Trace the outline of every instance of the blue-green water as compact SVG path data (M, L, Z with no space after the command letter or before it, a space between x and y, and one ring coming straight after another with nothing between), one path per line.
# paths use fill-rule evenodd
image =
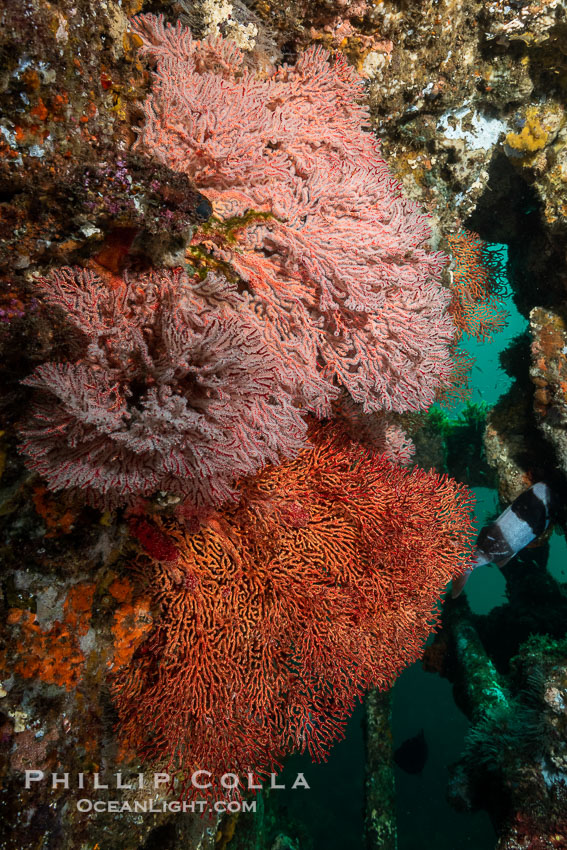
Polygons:
M446 800L449 765L458 759L469 723L454 703L450 682L422 670L421 662L417 662L403 673L394 686L393 733L395 747L424 728L429 750L429 757L422 774L417 776L409 775L396 767L396 794L399 850L417 850L421 848L452 850L456 847L492 850L496 836L486 813L469 814L456 812ZM504 305L509 315L505 329L485 343L465 335L461 345L474 359L471 377L471 402L486 404L491 407L510 389L512 381L500 365L500 355L527 326L527 322L517 310L507 287ZM485 613L504 600L504 579L498 570L487 568L476 570L471 576L465 591L475 612ZM477 501L475 512L477 528L499 513L497 492L487 488L474 488ZM450 414L457 417L464 409L466 404L460 403L451 408ZM506 246L492 245L493 250L506 254Z
M496 838L487 814L483 812L469 814L456 812L445 800L449 765L459 757L469 723L453 702L451 685L436 675L425 673L419 661L404 672L394 687L393 733L395 747L424 728L429 748L429 758L421 776L411 776L396 768L396 790L399 850L474 848L474 850L493 850ZM501 367L500 355L527 327L527 320L517 311L508 288L505 305L509 315L506 328L490 341L483 343L467 337L462 345L475 359L471 379L472 390L471 401L492 406L511 388L512 380ZM486 566L472 572L464 592L474 613L485 614L497 606L506 602L504 577L496 566ZM479 486L473 489L476 499L475 515L478 530L501 512L497 491ZM550 542L548 569L559 580L565 581L567 574L567 547L565 538L553 533ZM459 405L451 411L451 416L461 413L465 405ZM492 246L504 250L506 246Z
M305 839L306 835L311 840L313 850L329 850L362 847L364 792L364 744L362 727L363 707L359 704L345 729L345 738L333 746L326 763L313 764L307 755L293 756L287 760L281 779L288 785L285 792L274 792L277 796L278 813L289 823L298 827L296 834L301 839L301 824L305 826L304 841L300 844L301 850L311 849ZM309 785L309 790L289 790L298 772L303 772Z
M398 746L409 737L417 734L423 727L428 745L428 758L421 775L410 775L395 767L398 838L398 850L486 850L494 850L495 835L486 812L467 814L456 812L446 800L446 790L449 777L448 766L459 758L469 722L454 704L452 693L452 687L448 681L424 671L419 661L406 670L397 681L394 690L393 713L393 728L394 746Z
M492 339L484 341L465 335L461 347L475 359L471 376L471 403L485 403L491 407L511 388L512 380L500 365L500 356L520 334L528 328L528 321L519 313L513 300L511 291L507 281L500 281L504 291L503 305L508 315L505 328L494 335ZM495 253L499 253L502 257L503 263L507 261L507 246L489 243L488 247ZM457 413L465 407L460 405L455 409Z

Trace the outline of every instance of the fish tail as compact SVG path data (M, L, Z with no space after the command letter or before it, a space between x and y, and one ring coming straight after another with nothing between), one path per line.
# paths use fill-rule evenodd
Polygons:
M472 571L472 568L469 568L462 574L453 580L451 586L451 597L454 599L460 595L466 584L469 576Z

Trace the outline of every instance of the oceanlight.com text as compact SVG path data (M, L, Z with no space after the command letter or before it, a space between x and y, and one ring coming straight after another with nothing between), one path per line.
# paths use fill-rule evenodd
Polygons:
M76 801L77 811L88 813L161 813L168 812L172 813L187 812L203 814L207 812L212 813L227 813L256 812L256 801L219 800L210 803L204 800L184 801L168 801L151 799L130 801L110 800L92 800L85 798Z

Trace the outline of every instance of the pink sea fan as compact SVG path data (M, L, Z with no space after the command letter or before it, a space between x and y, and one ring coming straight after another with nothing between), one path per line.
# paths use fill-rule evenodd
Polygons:
M258 471L267 461L278 462L280 456L293 457L304 445L306 426L294 404L280 361L269 351L261 323L232 283L211 273L203 282L192 280L181 270L134 276L109 288L91 271L63 267L38 283L47 302L63 308L69 320L83 337L83 357L75 362L45 363L24 382L38 391L38 399L21 432L29 466L42 474L51 489L74 488L85 491L93 505L113 507L162 490L179 494L195 503L221 503L234 497L234 479Z
M337 416L344 424L348 433L358 442L376 453L384 455L389 461L402 465L408 465L415 452L415 447L399 423L394 415L383 412L379 413L364 413L361 406L353 403L349 398L341 399L341 405L336 407Z
M236 241L227 239L222 227L205 227L193 237L220 259L230 264L248 288L267 327L266 332L284 362L302 359L302 404L318 416L328 415L340 387L368 413L382 411L401 412L429 407L439 389L449 382L452 370L450 347L455 330L447 309L451 294L438 281L446 257L424 245L431 235L427 216L401 195L400 186L392 176L369 129L368 110L357 102L362 97L362 81L340 56L332 64L321 47L310 48L293 67L285 65L264 79L244 67L242 53L234 44L218 37L195 41L186 27L165 25L162 18L148 15L136 18L132 26L143 42L143 50L157 62L152 91L145 105L146 120L139 143L172 169L186 173L213 203L217 221L226 222L252 210L266 214L263 218L247 216L236 230Z
M353 405L372 417L372 443L400 461L408 460L412 449L393 415L427 407L452 376L451 344L456 330L447 309L451 295L438 281L446 257L427 248L430 224L414 203L403 198L370 131L367 110L358 103L363 83L341 57L331 64L324 49L309 49L294 66L285 66L263 78L245 68L241 51L223 38L196 41L183 26L171 27L152 15L137 18L133 26L157 66L139 144L172 169L187 174L213 203L215 215L195 233L189 252L194 262L202 262L204 250L231 269L227 277L211 274L201 283L180 270L133 276L108 288L92 272L62 268L40 282L46 301L61 306L82 337L83 352L77 361L40 365L26 382L37 390L37 401L22 431L28 463L45 477L51 489L83 489L95 505L124 504L165 489L193 503L220 503L235 496L234 481L284 457L293 457L304 445L306 411L322 418Z

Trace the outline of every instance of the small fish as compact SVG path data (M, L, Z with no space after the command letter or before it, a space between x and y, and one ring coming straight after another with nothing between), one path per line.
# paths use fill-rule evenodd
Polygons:
M428 757L428 747L423 728L417 735L408 739L399 746L394 752L394 761L401 769L410 774L419 774L422 772Z
M473 568L493 562L502 568L523 549L544 533L550 523L552 508L552 492L546 483L538 482L515 499L513 503L500 515L496 521L484 527L478 535L473 564L467 571L452 582L451 594L454 599L461 593Z

